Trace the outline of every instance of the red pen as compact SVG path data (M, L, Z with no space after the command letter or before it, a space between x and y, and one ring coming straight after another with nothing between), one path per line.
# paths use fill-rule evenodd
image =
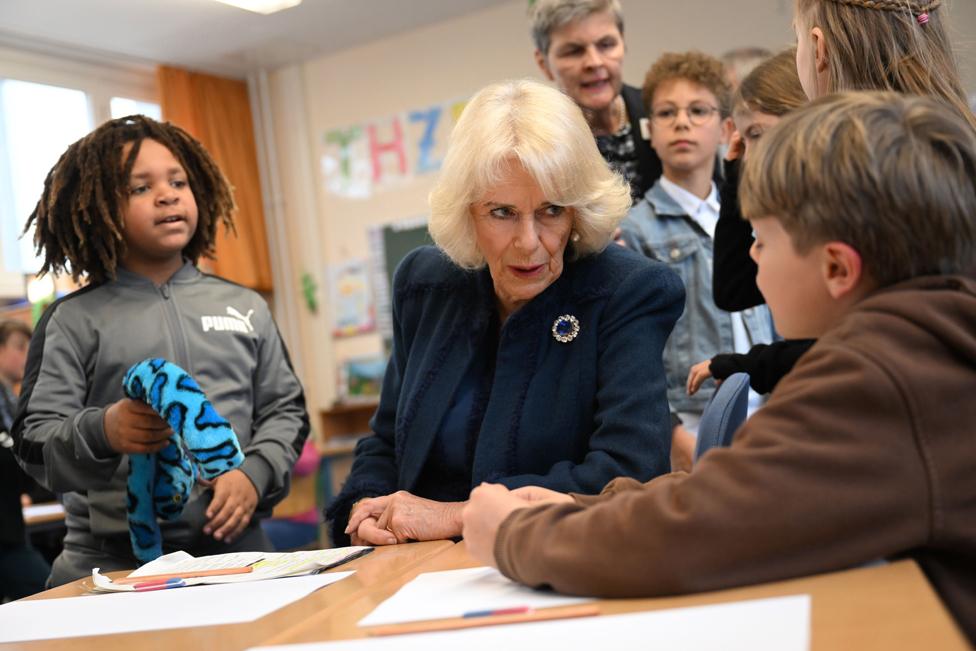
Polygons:
M527 606L518 606L493 610L471 611L463 614L462 618L470 618L494 616L509 615L529 613L532 609Z
M175 578L162 579L140 583L134 585L134 591L151 591L183 587L187 585L182 578L174 577Z

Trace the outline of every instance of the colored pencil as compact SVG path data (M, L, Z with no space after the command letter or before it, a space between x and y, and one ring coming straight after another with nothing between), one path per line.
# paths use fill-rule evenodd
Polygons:
M503 615L445 619L376 626L367 628L366 631L369 636L382 636L461 629L484 626L510 624L571 618L600 615L600 607L595 604L553 608Z
M226 568L206 570L177 572L168 574L152 575L133 577L129 576L114 580L115 583L122 584L132 584L176 578L182 579L202 577L241 574L248 573L253 571L252 566L243 566L245 567Z

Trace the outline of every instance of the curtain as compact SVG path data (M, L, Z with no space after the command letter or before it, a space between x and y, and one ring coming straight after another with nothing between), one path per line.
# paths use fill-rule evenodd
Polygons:
M272 292L272 281L252 117L246 83L240 81L198 73L167 66L159 66L157 74L163 119L178 125L196 138L207 148L234 188L234 196L238 209L234 216L237 235L225 233L223 228L218 228L216 247L216 260L201 259L201 266L224 278L262 292Z

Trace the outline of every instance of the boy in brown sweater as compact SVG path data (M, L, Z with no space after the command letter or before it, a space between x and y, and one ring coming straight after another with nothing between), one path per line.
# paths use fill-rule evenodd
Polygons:
M917 561L969 637L976 642L976 378L976 281L966 273L976 268L976 135L963 118L931 100L878 93L853 93L823 99L789 117L765 137L746 166L741 189L742 208L757 233L752 255L759 267L757 281L783 337L820 339L776 388L769 402L738 431L732 448L709 451L691 473L673 473L642 484L625 478L612 481L599 496L564 495L533 487L510 491L495 484L476 488L464 513L464 534L470 553L512 578L532 586L549 585L561 592L609 597L655 596L711 590L837 570L880 558L911 557Z

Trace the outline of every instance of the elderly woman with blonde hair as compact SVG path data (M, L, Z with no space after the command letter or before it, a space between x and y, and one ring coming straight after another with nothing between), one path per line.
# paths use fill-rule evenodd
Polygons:
M563 492L596 493L613 477L628 476L644 481L669 470L670 426L661 350L684 305L681 281L663 265L609 243L611 234L630 206L629 187L602 159L579 108L561 92L528 80L491 84L470 101L454 130L438 182L430 196L430 232L437 246L412 251L401 263L394 278L394 341L378 408L371 424L373 433L358 444L350 477L327 511L334 542L377 545L461 536L461 510L472 488L487 480L513 488L534 484Z

